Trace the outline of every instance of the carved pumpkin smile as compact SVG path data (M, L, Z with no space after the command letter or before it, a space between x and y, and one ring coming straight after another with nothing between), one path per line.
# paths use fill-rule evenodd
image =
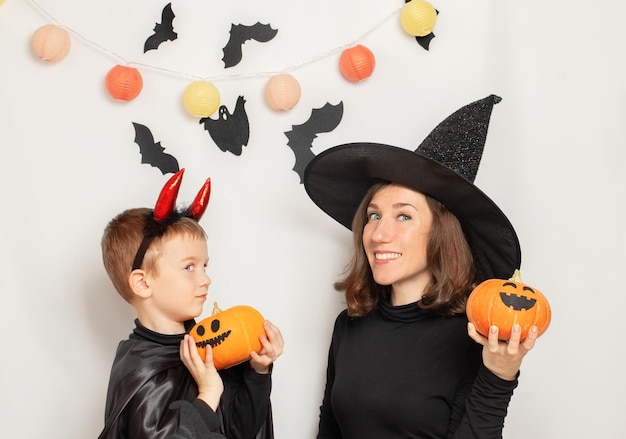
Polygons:
M221 344L231 333L230 329L223 333L208 339L203 339L195 344L199 348L206 348L207 344L213 348ZM214 333L218 332L220 328L220 321L217 319L213 319L210 324L211 330ZM204 324L198 324L195 330L200 337L204 337L206 330Z
M509 307L516 311L527 310L531 309L537 301L535 298L530 298L524 295L519 295L513 292L500 291L500 298L502 302L505 306ZM518 285L513 282L506 282L501 286L506 287L510 287L516 289ZM522 289L524 291L528 291L533 294L536 292L531 288L525 285Z

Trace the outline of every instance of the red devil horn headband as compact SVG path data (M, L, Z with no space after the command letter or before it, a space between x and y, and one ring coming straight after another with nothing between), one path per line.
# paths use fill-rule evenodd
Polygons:
M191 204L182 212L176 210L176 202L182 179L184 172L184 168L175 173L166 183L161 190L153 212L146 220L146 225L144 229L144 237L139 247L133 263L132 270L141 268L144 256L149 246L155 237L163 235L169 225L175 222L182 217L187 217L199 221L206 210L210 198L211 186L211 182L210 178L207 179Z

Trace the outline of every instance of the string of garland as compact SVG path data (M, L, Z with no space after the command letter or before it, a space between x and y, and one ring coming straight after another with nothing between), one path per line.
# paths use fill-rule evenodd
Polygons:
M308 65L341 52L339 63L341 73L347 79L355 82L364 80L372 74L375 66L374 54L366 47L358 43L399 13L401 26L410 35L430 41L438 13L431 4L423 0L411 0L389 14L372 27L349 43L344 44L293 65L285 67L280 71L274 71L206 76L200 76L130 60L102 46L69 27L61 23L36 0L29 0L30 4L37 9L54 24L47 24L37 29L33 35L32 48L40 59L47 62L59 62L69 53L71 45L70 34L99 51L118 60L118 64L109 71L105 79L106 88L112 98L122 101L131 101L139 95L143 88L143 79L137 67L178 76L192 80L183 93L183 102L186 109L193 117L208 117L216 111L220 103L219 91L213 83L217 81L259 77L270 77L265 88L266 103L275 110L288 110L294 107L300 99L300 86L297 80L289 73Z

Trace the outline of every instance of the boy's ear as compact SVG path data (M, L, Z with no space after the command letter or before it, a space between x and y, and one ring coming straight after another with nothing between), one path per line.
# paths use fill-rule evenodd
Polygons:
M134 294L140 298L147 299L151 294L151 290L149 286L146 281L146 272L140 269L135 269L137 270L133 270L129 276L128 280L130 287Z

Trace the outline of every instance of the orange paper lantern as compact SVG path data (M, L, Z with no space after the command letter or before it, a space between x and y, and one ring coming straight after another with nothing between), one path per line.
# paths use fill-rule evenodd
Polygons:
M183 103L186 109L192 116L201 117L208 117L216 111L220 103L220 94L216 87L211 82L200 80L191 83L186 89L183 95Z
M426 1L422 0L412 0L403 6L400 16L400 23L405 32L413 36L422 37L431 34L436 23L437 13L434 7Z
M371 50L362 45L358 45L344 50L340 56L339 65L342 75L347 79L351 81L357 82L367 78L371 75L375 67L375 57Z
M265 87L264 91L264 95L266 102L271 109L284 111L292 109L299 101L301 96L301 88L299 83L291 74L277 74L270 78Z
M71 40L68 32L59 26L51 24L47 24L37 29L33 35L31 43L34 51L39 58L45 61L54 62L61 60L68 54L71 46Z
M107 74L105 80L105 85L108 92L114 99L124 101L130 101L137 97L141 91L143 86L143 80L141 74L136 68L120 65L115 65Z

